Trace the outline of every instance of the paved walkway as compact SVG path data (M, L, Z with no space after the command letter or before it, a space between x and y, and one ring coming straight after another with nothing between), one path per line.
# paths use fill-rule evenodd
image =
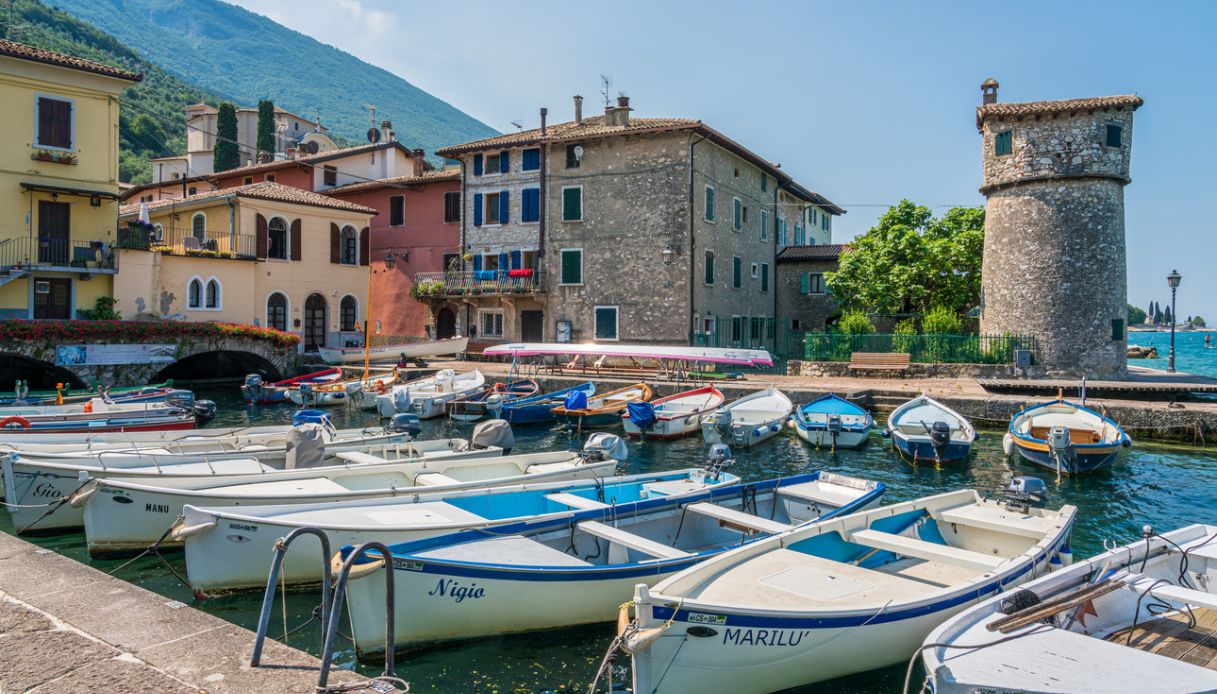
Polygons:
M154 692L158 694L245 694L257 692L293 692L313 694L317 679L318 659L268 639L262 655L265 667L248 667L254 633L12 536L0 532L0 665L0 691L39 694L87 692ZM331 670L330 684L361 682L364 678L346 670Z

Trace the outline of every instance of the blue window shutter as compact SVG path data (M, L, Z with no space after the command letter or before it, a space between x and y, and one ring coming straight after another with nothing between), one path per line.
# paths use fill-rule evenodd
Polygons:
M508 151L501 152L499 161L500 165L500 173L508 173L510 165L510 152Z
M511 251L511 269L520 269L522 266L522 251L518 249Z
M509 256L507 252L499 252L499 271L504 272L508 269Z
M483 222L483 196L480 192L474 195L473 202L474 211L474 226L481 226ZM478 161L480 162L480 157Z
M527 188L522 191L521 212L521 221L526 222L534 222L539 220L539 189L535 188Z
M522 151L522 170L526 171L539 170L540 166L540 149L527 149Z
M473 157L473 175L477 176L481 176L483 173L483 155L478 154Z
M479 254L473 256L473 268L475 272L481 271L482 267L482 256Z
M509 191L504 190L500 192L499 204L500 208L500 223L505 224L509 222Z

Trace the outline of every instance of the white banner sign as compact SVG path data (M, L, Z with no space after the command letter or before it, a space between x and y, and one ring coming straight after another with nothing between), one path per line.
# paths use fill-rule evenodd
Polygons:
M61 346L57 347L57 365L110 365L144 363L169 363L175 361L177 348L175 345L161 344L89 344Z

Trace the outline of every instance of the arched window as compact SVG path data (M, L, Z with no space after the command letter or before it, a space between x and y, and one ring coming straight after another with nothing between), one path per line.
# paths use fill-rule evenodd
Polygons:
M267 301L267 326L271 328L283 331L287 331L287 324L288 304L286 296L278 292L271 294Z
M286 221L281 218L277 217L270 220L268 227L268 258L285 259L289 259L289 251L288 246L289 240L288 227Z
M206 216L202 213L196 213L192 219L192 235L201 243L205 241L206 231Z
M188 286L188 308L195 309L202 307L203 285L202 281L197 277L191 279Z
M346 332L352 331L356 330L357 314L357 303L356 298L350 295L345 295L341 301L340 308L340 330Z
M207 283L205 289L205 307L209 309L221 309L221 288L217 278L210 278Z
M342 229L340 240L340 263L351 265L358 265L359 261L358 254L358 233L353 227L347 226Z

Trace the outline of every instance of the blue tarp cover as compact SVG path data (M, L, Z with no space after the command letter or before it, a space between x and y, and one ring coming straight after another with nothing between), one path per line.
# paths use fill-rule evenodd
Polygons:
M656 420L656 415L652 403L648 402L629 402L627 406L628 415L631 422L643 430L648 429Z
M576 390L568 394L564 402L564 407L568 410L578 410L587 408L587 394L581 390Z

